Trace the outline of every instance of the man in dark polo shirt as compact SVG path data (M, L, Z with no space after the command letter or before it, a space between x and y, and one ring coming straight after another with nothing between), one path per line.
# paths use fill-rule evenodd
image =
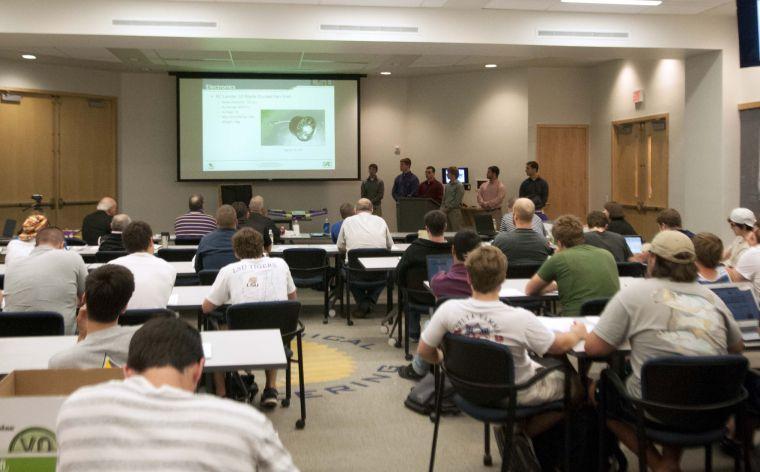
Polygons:
M81 231L82 233L82 239L86 241L88 245L99 245L99 238L108 234L111 232L110 224L112 218L118 211L118 204L112 197L104 197L99 202L95 212L89 214L83 219Z
M216 218L218 229L208 234L202 238L199 244L195 258L194 265L196 272L203 270L218 270L230 263L236 262L238 259L235 257L232 245L232 237L235 233L237 228L237 221L236 210L230 205L222 205L217 211Z
M519 193L519 198L528 198L533 201L537 213L542 214L548 199L549 190L548 183L538 175L539 165L536 161L529 161L526 165L525 171L528 178L524 180L520 186Z

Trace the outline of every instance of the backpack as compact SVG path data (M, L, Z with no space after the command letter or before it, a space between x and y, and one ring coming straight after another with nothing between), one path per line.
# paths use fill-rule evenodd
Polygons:
M435 412L435 377L432 373L428 373L411 390L404 402L406 407L416 412L424 415L428 415ZM450 414L458 414L460 411L453 401L453 387L447 379L445 379L441 408L441 414L445 415Z

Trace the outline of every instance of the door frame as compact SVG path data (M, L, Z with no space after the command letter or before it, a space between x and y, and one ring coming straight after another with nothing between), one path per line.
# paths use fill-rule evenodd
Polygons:
M541 149L539 135L539 130L542 128L570 128L583 129L585 132L586 145L585 168L585 194L586 208L587 212L591 206L590 197L589 172L590 164L590 144L589 132L590 124L536 124L536 150L535 159L538 161ZM585 214L583 215L577 215L583 220L585 220L586 216Z

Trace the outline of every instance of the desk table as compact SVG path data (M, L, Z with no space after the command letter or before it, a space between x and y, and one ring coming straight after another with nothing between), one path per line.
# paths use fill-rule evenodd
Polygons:
M196 274L193 262L191 261L182 261L178 262L168 262L176 271L178 277L186 277L195 276ZM88 271L92 271L106 264L104 263L90 263L86 265Z

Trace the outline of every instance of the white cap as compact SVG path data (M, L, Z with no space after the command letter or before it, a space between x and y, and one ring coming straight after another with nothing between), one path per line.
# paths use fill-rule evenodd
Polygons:
M741 224L749 227L753 227L756 222L756 218L754 213L749 209L740 207L732 210L729 217L729 221L737 224Z

